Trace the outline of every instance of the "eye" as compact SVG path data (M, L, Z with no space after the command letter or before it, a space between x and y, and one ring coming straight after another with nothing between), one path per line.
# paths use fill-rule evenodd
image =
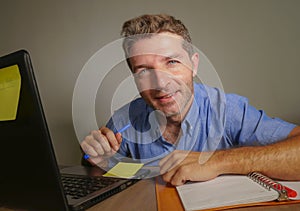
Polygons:
M168 60L167 64L168 63L170 65L174 65L180 62L176 60Z
M148 74L149 76L150 69L145 68L143 69L142 69L138 71L137 72L135 75L137 78L142 78L147 76Z
M137 73L140 75L143 75L147 73L148 71L149 73L149 69L143 69Z

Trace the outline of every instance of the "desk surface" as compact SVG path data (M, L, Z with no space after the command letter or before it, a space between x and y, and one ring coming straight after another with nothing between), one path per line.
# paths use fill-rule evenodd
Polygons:
M155 211L157 210L155 190L155 179L146 179L140 181L119 193L114 195L86 210L89 211L109 210L120 211L137 211L141 210L146 211Z
M155 189L155 179L145 179L147 180L142 180L125 190L103 201L88 209L87 211L112 210L117 211L130 211L134 210L137 211L141 210L146 211L156 211L157 209ZM290 205L267 206L253 207L241 208L231 209L237 211L296 211L300 211L300 204L288 204Z
M112 196L88 209L86 211L141 211L139 210L148 211L155 211L157 210L155 190L155 179L145 179L147 180L142 180L138 182L119 193ZM4 208L0 206L0 211L15 211L11 209Z
M95 205L87 210L88 211L112 210L117 211L141 211L139 210L148 211L156 211L157 207L155 189L155 179L145 179L147 180L142 180L125 190ZM231 209L234 211L300 211L300 204L290 204L288 205L269 206L253 207L241 208ZM11 211L10 209L0 208L1 211Z

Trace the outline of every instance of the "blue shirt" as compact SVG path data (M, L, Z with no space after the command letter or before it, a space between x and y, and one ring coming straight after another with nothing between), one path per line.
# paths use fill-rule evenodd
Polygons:
M218 89L194 83L194 99L191 107L185 118L181 124L181 135L176 144L172 144L166 141L163 137L157 121L154 109L151 107L141 98L134 100L116 111L107 124L107 127L111 129L115 132L129 123L133 126L122 133L123 140L116 156L116 158L128 157L150 165L157 165L158 159L163 157L174 150L209 151L213 151L219 149L226 149L238 146L245 146L266 145L286 138L295 125L276 118L271 118L266 115L264 111L256 109L249 104L246 98L233 94L226 94Z

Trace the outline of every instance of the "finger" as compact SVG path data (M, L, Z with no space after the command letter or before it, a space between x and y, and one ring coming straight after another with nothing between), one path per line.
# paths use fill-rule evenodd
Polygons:
M88 159L87 160L93 165L97 165L97 164L102 162L103 161L103 157L102 156L98 156L96 157L91 157Z
M171 178L167 178L172 185L181 185L188 181L205 181L210 180L218 176L219 174L215 169L210 166L206 166L201 165L197 162L193 162L181 166L177 168L175 172L171 172L173 173Z
M122 137L121 133L117 133L116 136L116 138L119 144L120 145L122 141Z
M193 175L197 173L197 164L195 167L195 163L187 163L189 164L185 164L173 169L165 174L164 176L163 174L163 179L167 182L168 182L175 186L182 185L188 181L195 181L193 180L192 179Z
M97 153L97 157L98 155L102 156L104 155L106 151L105 150L103 146L104 144L100 141L98 141L94 139L93 138L90 142L90 144L94 149Z
M97 156L98 154L93 147L89 144L88 144L86 140L82 142L81 145L82 150L87 154L93 156Z
M96 147L96 151L98 150L103 151L103 152L102 156L105 153L110 153L111 151L111 147L106 136L102 134L100 130L96 130L98 131L92 131L92 134L94 138L95 139L90 142L94 144L95 144L94 147ZM97 143L96 145L94 141L98 142L98 145Z
M103 128L100 128L101 133L106 136L107 139L109 144L110 144L111 148L112 148L116 151L118 151L120 143L119 142L116 136L113 132L113 131L106 127L101 127Z
M176 172L177 169L173 168L174 169L170 170L163 174L162 175L163 180L168 183L171 183L173 177Z
M176 169L176 170L173 174L171 179L170 177L170 181L169 181L172 185L177 186L185 184L189 180L189 176L193 173L191 167L193 165L183 165Z

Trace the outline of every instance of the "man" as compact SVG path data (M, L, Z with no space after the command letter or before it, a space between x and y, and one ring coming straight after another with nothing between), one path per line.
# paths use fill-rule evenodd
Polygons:
M253 171L258 171L270 177L279 179L300 180L300 127L275 118L268 117L265 113L250 106L245 98L231 94L224 94L220 90L194 83L192 78L196 75L200 56L191 48L191 39L187 29L180 21L171 16L165 15L144 15L128 21L124 23L122 31L124 38L123 46L129 67L134 76L135 82L141 97L124 106L114 114L106 126L91 132L81 143L82 150L90 156L89 162L101 165L112 158L128 157L141 162L153 165L159 164L164 180L174 185L180 185L188 181L202 181L211 179L223 174L247 174ZM130 122L130 128L121 134L118 131Z

